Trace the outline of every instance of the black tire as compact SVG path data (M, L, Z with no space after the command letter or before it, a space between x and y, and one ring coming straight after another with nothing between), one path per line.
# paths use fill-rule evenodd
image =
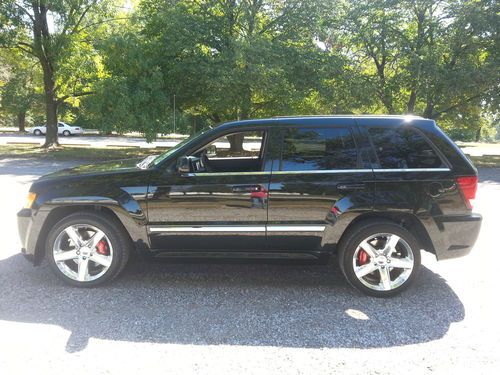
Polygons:
M121 225L116 219L109 215L90 212L81 212L72 214L62 219L54 225L47 236L46 245L46 255L51 268L56 275L62 280L68 284L79 287L94 287L109 282L119 275L127 263L132 249L132 245L127 234ZM102 231L106 236L106 240L109 242L112 249L112 259L109 266L103 275L94 280L88 281L83 281L75 280L63 273L56 263L53 248L56 240L61 233L67 228L73 225L88 225L96 228ZM93 259L89 258L89 261Z
M65 129L62 133L63 136L70 136L71 135L70 131L66 130Z
M354 287L365 294L376 297L390 297L400 293L414 283L417 276L421 262L420 249L421 247L418 240L406 229L390 221L368 221L368 220L355 226L345 233L339 244L338 259L339 265L348 282ZM363 241L378 234L394 234L404 241L399 241L396 246L397 250L394 257L408 257L413 258L413 265L411 272L403 269L389 267L391 258L395 262L393 257L386 257L389 261L388 265L378 265L379 269L363 277L362 281L356 276L354 263L358 262L358 258L359 253L358 248ZM377 275L380 279L379 282L382 283L382 276L383 270L387 267L389 273L391 282L393 278L398 281L393 289L385 290L378 290L372 289L380 286L375 286L377 279ZM374 239L375 243L380 239L382 244L389 238L381 236ZM401 284L397 284L404 279L406 280ZM373 262L369 256L370 261L364 260L367 262ZM378 264L374 259L374 264ZM411 255L406 253L411 252Z
M38 129L35 129L34 131L34 135L39 136L43 133Z

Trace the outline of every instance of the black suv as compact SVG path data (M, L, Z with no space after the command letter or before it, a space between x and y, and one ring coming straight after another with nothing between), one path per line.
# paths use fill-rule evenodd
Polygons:
M116 161L67 169L41 177L31 186L27 204L18 214L19 229L24 252L38 265L45 255L55 273L67 283L77 286L93 286L114 279L125 266L132 249L158 257L205 257L325 260L336 254L342 272L353 286L370 295L389 296L403 290L415 279L420 263L420 249L434 253L438 260L462 256L469 253L479 233L482 217L470 211L477 187L477 170L455 144L430 120L417 117L391 116L326 116L322 117L290 117L230 122L196 135L163 154L147 158L139 163L135 160Z

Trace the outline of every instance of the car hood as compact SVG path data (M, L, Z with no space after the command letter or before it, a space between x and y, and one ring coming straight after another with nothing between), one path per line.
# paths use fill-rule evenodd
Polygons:
M44 180L68 177L74 177L88 175L96 175L139 171L143 170L136 165L142 160L135 158L133 159L129 159L109 161L100 163L88 164L81 165L71 168L63 169L43 176L38 180Z

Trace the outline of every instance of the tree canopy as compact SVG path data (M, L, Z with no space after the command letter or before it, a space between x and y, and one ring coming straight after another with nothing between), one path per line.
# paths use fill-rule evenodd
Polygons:
M47 108L46 56L52 71L55 114L73 117L78 124L108 132L140 131L151 140L159 133L195 131L201 127L227 120L283 115L366 113L414 114L435 119L457 139L479 139L480 135L490 136L498 123L500 76L499 65L499 6L495 0L155 0L111 2L93 0L23 1L8 0L0 8L0 44L11 54L24 53L39 62L32 93L44 91ZM1 90L7 93L19 85L16 80L27 77L15 63ZM37 42L36 14L42 9L46 12L48 33ZM12 115L14 106L2 104L2 113ZM15 96L20 104L25 103L23 98Z

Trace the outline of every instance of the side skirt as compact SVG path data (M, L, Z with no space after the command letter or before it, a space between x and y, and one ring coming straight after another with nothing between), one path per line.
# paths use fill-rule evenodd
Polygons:
M322 260L328 258L330 254L325 252L316 252L312 253L308 252L295 252L291 253L281 252L264 252L260 251L250 252L237 251L223 252L216 251L202 252L194 250L172 251L168 251L161 249L163 250L151 250L151 256L155 258L181 258L190 259L194 258L203 259L219 259L258 260L274 259L283 260Z

